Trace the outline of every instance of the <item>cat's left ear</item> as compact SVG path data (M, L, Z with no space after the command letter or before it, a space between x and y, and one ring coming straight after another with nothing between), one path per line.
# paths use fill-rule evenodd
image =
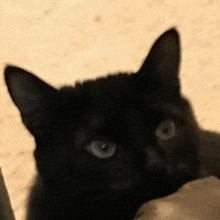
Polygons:
M139 73L144 75L146 78L150 78L153 79L158 82L161 86L164 86L168 88L174 88L174 86L177 90L179 87L179 82L178 75L180 59L180 41L178 32L174 29L170 29L164 33L156 40L151 49L148 56L147 57L143 63L139 71Z

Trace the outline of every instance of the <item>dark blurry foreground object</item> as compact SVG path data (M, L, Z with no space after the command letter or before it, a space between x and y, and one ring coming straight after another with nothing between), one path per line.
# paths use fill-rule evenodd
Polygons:
M0 220L15 220L14 214L12 209L10 201L7 190L5 184L3 176L0 167Z
M220 180L212 176L202 179L193 181L188 183L183 186L175 193L169 196L165 197L161 199L156 199L144 204L139 210L136 215L135 220L197 220L215 220L220 219Z

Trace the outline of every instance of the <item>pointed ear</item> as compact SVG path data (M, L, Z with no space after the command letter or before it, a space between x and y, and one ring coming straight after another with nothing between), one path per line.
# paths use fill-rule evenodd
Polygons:
M141 67L139 71L139 73L144 75L148 78L152 78L157 81L161 85L166 87L167 88L173 88L171 87L179 88L179 84L178 75L180 59L180 41L178 33L175 29L170 29L160 36L153 45L150 51L148 56Z
M57 90L47 84L32 74L24 70L17 67L11 66L7 66L4 73L5 75L5 81L12 99L22 114L29 114L39 109L41 109L46 105L48 104L51 99L51 98L55 97L56 93Z

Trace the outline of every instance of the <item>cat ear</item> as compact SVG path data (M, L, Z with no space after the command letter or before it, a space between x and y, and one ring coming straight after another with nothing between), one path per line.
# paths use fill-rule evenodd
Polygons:
M147 78L153 78L163 86L171 88L172 87L179 88L179 84L178 75L180 59L180 41L178 33L175 29L170 29L160 36L153 45L149 53L149 54L144 62L139 71L140 74L144 74Z
M30 73L20 68L12 66L7 66L4 73L5 75L5 81L12 99L22 114L29 114L40 108L41 109L48 104L51 99L51 97L55 96L57 90L47 84L37 77Z

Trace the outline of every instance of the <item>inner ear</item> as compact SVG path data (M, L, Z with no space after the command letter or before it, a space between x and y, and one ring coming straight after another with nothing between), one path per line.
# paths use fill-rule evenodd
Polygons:
M52 87L34 75L25 70L22 69L17 67L11 66L7 66L5 69L5 81L8 88L8 90L14 102L20 111L21 113L28 114L34 111L39 108L42 108L50 102L53 97L55 97L56 93L57 90Z
M149 78L150 77L157 80L161 85L168 87L179 87L178 73L179 69L180 57L180 41L178 33L175 29L170 29L160 36L153 45L149 53L149 54L143 63L139 71L140 74L144 74L145 76Z

